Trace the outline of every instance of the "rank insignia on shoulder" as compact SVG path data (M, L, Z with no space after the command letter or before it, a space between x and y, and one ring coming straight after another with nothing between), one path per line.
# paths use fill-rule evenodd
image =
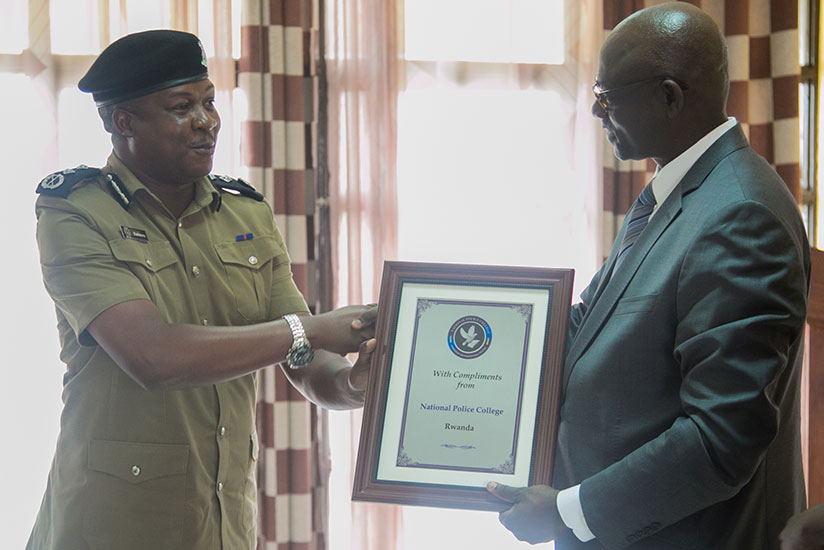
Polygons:
M97 168L93 168L83 165L79 165L78 167L57 172L48 176L41 181L36 189L36 193L65 198L70 194L74 186L79 182L85 179L99 175L102 171Z
M225 176L221 176L210 174L208 177L213 186L219 190L227 191L234 194L239 194L246 197L251 198L257 201L262 201L264 197L252 186L246 182L240 179L236 179Z

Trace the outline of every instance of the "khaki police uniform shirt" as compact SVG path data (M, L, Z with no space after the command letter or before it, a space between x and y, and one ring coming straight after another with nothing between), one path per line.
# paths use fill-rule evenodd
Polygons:
M62 360L66 363L60 435L47 489L28 547L37 550L254 549L256 534L256 463L258 447L255 425L256 376L252 374L223 383L179 391L143 390L85 332L91 321L107 308L129 300L148 299L156 304L169 323L236 326L276 319L288 313L308 310L291 277L290 261L269 204L215 189L207 177L197 182L194 200L178 220L112 153L102 175L80 181L66 198L42 195L37 200L37 235L45 286L56 305ZM121 204L104 176L108 172L119 176L130 202L128 209Z

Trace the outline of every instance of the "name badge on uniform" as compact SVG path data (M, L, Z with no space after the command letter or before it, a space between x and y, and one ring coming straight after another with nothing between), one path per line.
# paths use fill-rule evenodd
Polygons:
M120 226L120 233L124 239L129 239L138 241L144 243L148 243L148 238L145 230L125 227L126 226Z

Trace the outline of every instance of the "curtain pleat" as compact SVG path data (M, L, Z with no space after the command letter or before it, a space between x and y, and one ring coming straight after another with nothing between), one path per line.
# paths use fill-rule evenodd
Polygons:
M315 304L314 189L315 160L313 131L317 103L315 98L317 87L313 49L317 34L317 0L246 0L244 4L238 81L248 100L247 120L242 122L242 162L248 169L250 183L263 193L274 209L275 218L289 251L294 279L311 308ZM278 366L260 370L257 424L260 447L258 459L258 548L262 550L321 550L325 547L323 503L312 497L317 485L326 483L318 473L312 453L317 452L317 411L288 382Z
M403 0L322 0L325 6L325 61L328 78L328 139L329 207L335 306L377 301L384 260L395 259L397 254L397 202L396 171L397 103L403 77ZM360 550L393 550L400 532L401 516L399 507L366 503L352 503L350 548ZM356 409L349 418L351 465L355 464L362 411ZM350 487L353 472L349 471Z

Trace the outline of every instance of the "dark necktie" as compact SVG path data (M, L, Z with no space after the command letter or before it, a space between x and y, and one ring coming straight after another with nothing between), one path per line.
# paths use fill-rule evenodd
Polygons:
M613 272L617 271L621 263L632 246L646 226L653 211L656 203L650 182L642 191L632 207L629 215L630 219L627 225L626 231L622 241L620 250L614 266Z

